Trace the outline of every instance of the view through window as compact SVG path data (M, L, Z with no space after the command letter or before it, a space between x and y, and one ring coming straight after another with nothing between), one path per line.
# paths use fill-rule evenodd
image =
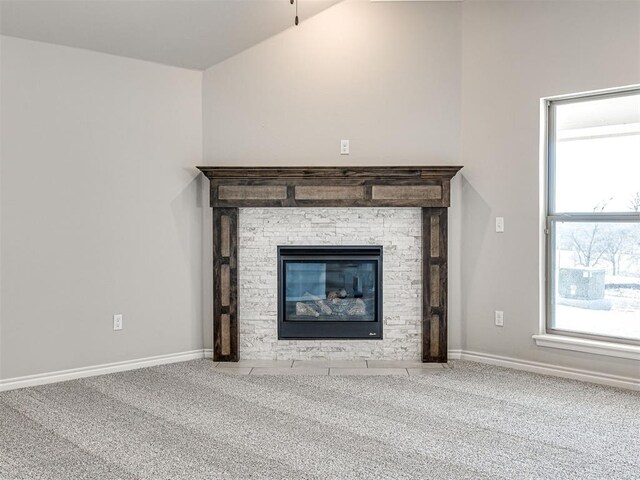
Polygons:
M625 341L640 341L640 88L612 93L584 96L548 101L548 214L547 218L548 250L548 303L547 328L548 332L602 337L612 337Z

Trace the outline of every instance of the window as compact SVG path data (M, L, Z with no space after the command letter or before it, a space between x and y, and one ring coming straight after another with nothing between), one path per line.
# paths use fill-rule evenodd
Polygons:
M546 223L547 251L547 333L551 333L628 343L640 343L640 87L630 89L547 100L547 219Z

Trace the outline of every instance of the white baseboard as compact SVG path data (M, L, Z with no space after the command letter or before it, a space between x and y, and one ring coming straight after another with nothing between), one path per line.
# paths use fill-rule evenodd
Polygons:
M466 360L541 374L577 380L599 384L616 387L640 391L640 379L606 374L593 371L562 367L544 363L522 360L508 357L476 352L461 350L449 350L448 355L449 359L456 360Z
M0 392L15 389L47 384L82 378L160 365L180 362L197 359L208 358L212 358L213 354L211 349L199 349L185 352L155 356L94 366L59 371L0 380Z
M132 360L46 373L0 380L0 392L16 389L112 373L159 365L204 358L213 358L213 349L201 349L191 351L143 358ZM556 366L548 364L477 352L461 350L449 350L448 357L452 360L467 360L541 374L560 377L640 391L640 380L634 378L611 375L590 371Z

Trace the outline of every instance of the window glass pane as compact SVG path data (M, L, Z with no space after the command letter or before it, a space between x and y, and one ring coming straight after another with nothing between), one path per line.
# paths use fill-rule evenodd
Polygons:
M625 212L640 211L640 93L630 95L556 104L555 109L555 193L555 212L591 213L596 212Z
M554 222L552 229L554 249L553 255L552 302L552 329L588 334L640 340L640 222Z

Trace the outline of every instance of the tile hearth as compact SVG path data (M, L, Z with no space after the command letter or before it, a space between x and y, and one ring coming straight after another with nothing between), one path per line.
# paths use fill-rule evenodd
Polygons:
M361 375L370 376L393 375L400 376L410 376L443 373L452 367L449 363L424 363L417 361L371 360L340 360L336 361L326 360L241 360L237 362L214 362L214 371L231 374L242 375L314 375L355 376Z

